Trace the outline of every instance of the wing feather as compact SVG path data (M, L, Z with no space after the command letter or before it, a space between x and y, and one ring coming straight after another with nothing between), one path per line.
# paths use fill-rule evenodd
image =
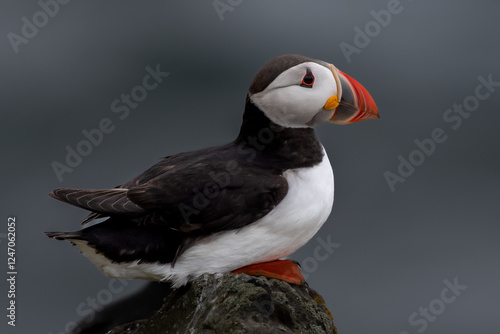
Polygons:
M128 189L122 189L118 188L114 189L96 190L91 190L64 188L60 188L54 190L50 196L61 201L92 211L94 213L109 215L137 215L146 213L144 209L130 200L127 196Z

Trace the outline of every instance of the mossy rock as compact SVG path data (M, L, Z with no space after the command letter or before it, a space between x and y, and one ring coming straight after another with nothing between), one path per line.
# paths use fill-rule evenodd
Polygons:
M223 274L206 274L186 286L174 290L165 298L163 306L151 318L120 326L112 330L108 334L178 334L182 333L197 334L235 334L270 333L337 334L332 315L328 310L322 297L315 291L307 286L298 286L279 280L245 275Z

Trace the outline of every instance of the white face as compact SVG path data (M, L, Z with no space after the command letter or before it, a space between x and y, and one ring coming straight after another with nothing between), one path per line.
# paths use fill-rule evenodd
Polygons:
M323 122L327 121L333 116L334 110L325 110L323 107L329 98L333 95L337 95L337 87L335 79L331 70L319 64L312 62L305 62L288 69L280 74L271 84L262 91L250 96L251 101L268 116L267 117L277 124L282 126L295 128L300 127L312 127ZM300 85L304 82L308 84L311 80L310 74L314 75L314 80L310 86Z

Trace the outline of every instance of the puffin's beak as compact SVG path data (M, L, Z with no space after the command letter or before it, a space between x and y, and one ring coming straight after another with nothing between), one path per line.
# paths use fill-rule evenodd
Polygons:
M357 81L348 75L338 70L332 64L330 67L337 83L337 87L341 88L338 93L338 98L336 95L329 98L324 107L325 109L330 110L336 107L333 115L330 120L331 123L340 124L347 124L363 120L380 118L377 107L373 99L366 89Z

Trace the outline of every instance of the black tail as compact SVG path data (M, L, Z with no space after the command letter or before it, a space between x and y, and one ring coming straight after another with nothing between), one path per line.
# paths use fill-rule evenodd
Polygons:
M118 263L138 260L151 263L155 262L164 263L171 263L174 259L178 249L185 235L181 232L173 230L167 227L159 225L142 226L133 221L115 218L111 218L103 222L74 232L44 232L48 237L57 240L81 240L86 241L89 246L94 248L99 253L111 260Z

